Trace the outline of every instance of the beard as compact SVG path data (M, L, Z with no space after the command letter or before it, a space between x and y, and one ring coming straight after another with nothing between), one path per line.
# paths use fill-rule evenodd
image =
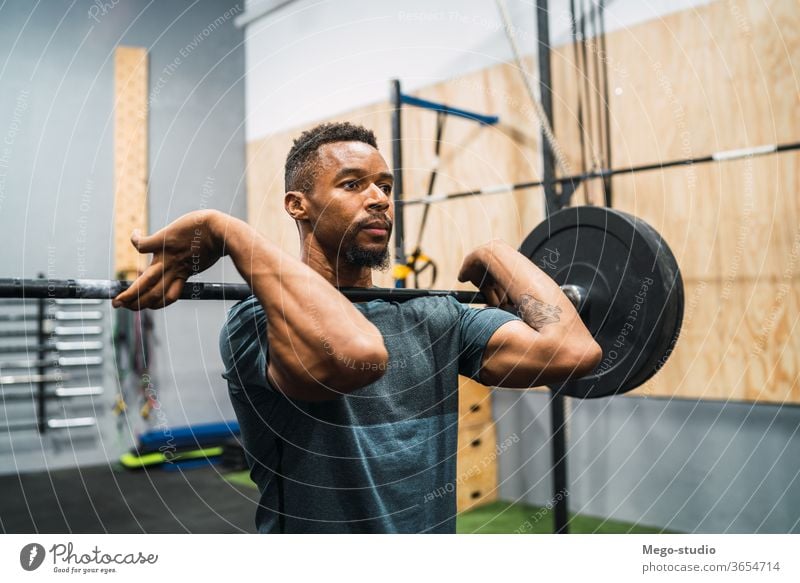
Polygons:
M348 265L359 267L365 267L382 271L388 270L390 266L390 256L388 240L386 246L381 249L377 249L373 247L366 247L358 243L356 239L362 225L369 221L363 221L362 223L349 230L345 236L340 249L340 255ZM389 234L391 234L391 223L389 223Z
M370 249L357 244L354 240L350 240L344 248L344 259L350 265L361 267L366 267L383 271L389 270L390 262L390 255L388 245L382 249Z

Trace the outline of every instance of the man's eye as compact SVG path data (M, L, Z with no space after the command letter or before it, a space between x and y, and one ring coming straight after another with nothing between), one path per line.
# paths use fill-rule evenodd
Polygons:
M344 184L345 188L345 189L350 190L357 189L359 184L359 181L351 181Z
M380 186L384 193L389 194L391 194L392 186L389 184L385 184Z

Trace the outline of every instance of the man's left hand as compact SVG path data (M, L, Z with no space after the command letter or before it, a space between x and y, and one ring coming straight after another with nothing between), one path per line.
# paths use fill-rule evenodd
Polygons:
M494 270L499 269L501 265L495 253L504 246L514 251L506 242L500 239L495 239L476 248L464 258L458 277L461 282L469 282L478 287L487 300L487 304L494 307L507 308L511 306L506 289L498 283Z
M215 219L223 214L213 210L199 210L184 215L150 236L141 236L138 232L134 232L131 238L131 242L141 254L153 253L153 257L150 265L131 285L128 289L113 298L112 305L116 308L125 308L134 310L163 308L173 303L179 298L187 279L207 269L224 255L224 239L217 231Z

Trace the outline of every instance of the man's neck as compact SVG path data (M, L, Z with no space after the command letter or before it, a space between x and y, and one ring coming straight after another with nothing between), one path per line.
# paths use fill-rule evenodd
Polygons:
M367 267L350 265L338 255L330 256L326 254L314 244L304 244L301 250L301 261L316 271L337 288L350 287L372 287L372 270Z

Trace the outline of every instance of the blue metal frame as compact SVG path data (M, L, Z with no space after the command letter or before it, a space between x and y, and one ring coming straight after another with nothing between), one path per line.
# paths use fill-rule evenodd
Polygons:
M465 118L486 125L496 125L499 121L499 117L475 113L465 110L448 106L443 104L403 94L400 94L400 102L404 104L440 112L457 117Z

